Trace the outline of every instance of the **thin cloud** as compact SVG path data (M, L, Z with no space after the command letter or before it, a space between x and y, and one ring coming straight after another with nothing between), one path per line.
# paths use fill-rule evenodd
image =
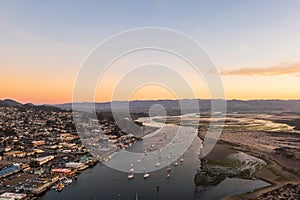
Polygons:
M221 75L227 76L228 75L247 76L271 76L290 75L294 75L299 76L300 74L300 62L296 62L298 63L293 63L284 65L280 65L276 66L268 67L257 68L251 67L242 68L233 70L221 71Z

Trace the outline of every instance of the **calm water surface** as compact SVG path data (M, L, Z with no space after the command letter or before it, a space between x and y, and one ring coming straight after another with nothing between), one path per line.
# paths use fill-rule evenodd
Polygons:
M267 186L270 184L260 180L248 180L236 178L228 178L223 181L217 186L211 187L205 189L195 186L194 182L194 178L197 172L200 168L199 152L200 152L201 143L200 139L196 138L189 149L184 156L184 161L177 166L172 166L171 177L168 179L166 178L167 172L166 168L150 173L150 177L146 181L143 177L143 174L135 174L134 179L130 180L127 179L127 173L119 172L100 163L93 168L88 169L78 176L77 181L64 188L62 192L58 192L53 190L48 191L41 199L46 200L64 200L83 199L114 200L123 199L134 200L137 193L140 200L147 200L159 199L163 200L170 199L174 200L179 199L219 199L229 195L246 193L255 189ZM130 150L133 151L140 152L145 146L149 146L159 139L160 135L145 139L133 145ZM157 192L155 187L159 185L160 188L158 192Z

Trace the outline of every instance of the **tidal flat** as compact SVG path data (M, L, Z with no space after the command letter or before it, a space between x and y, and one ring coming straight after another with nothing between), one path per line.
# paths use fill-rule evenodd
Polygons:
M217 185L226 178L237 177L247 179L260 179L270 183L270 185L245 194L234 195L226 197L226 199L243 199L247 198L252 199L261 198L269 196L275 191L284 193L286 198L292 197L299 194L300 170L300 134L298 121L300 117L300 113L277 113L255 114L256 113L247 114L229 113L224 120L225 121L222 133L217 144L214 148L202 161L204 163L195 178L195 184L206 186ZM210 121L219 119L211 119L207 114L203 116L189 117L178 117L176 116L158 120L165 120L167 123L186 126L198 127L199 131L198 136L202 139L206 138L204 137ZM232 158L238 155L244 154L260 160L260 162L247 162Z

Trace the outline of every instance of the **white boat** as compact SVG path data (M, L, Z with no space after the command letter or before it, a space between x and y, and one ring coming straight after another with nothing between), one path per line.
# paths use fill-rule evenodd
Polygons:
M133 179L134 178L134 174L129 174L128 177L128 179Z
M149 177L151 175L149 173L145 173L144 176L145 179Z
M168 173L166 177L169 179L171 175L169 174Z
M171 167L169 166L167 169L167 171L171 171Z
M177 166L179 164L176 162L175 161L174 166Z
M135 170L132 168L131 167L130 172L133 172Z
M67 184L71 184L73 182L72 179L67 179L63 181L65 182L63 183Z
M159 162L155 164L156 167L160 166L160 163Z
M182 158L181 157L180 162L183 162L185 160Z

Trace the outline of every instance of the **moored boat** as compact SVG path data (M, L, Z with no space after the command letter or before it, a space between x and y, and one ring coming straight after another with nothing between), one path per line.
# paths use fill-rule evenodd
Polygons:
M133 179L134 178L134 174L129 174L128 177L128 179Z
M145 179L149 177L151 175L149 173L145 173L144 176Z

